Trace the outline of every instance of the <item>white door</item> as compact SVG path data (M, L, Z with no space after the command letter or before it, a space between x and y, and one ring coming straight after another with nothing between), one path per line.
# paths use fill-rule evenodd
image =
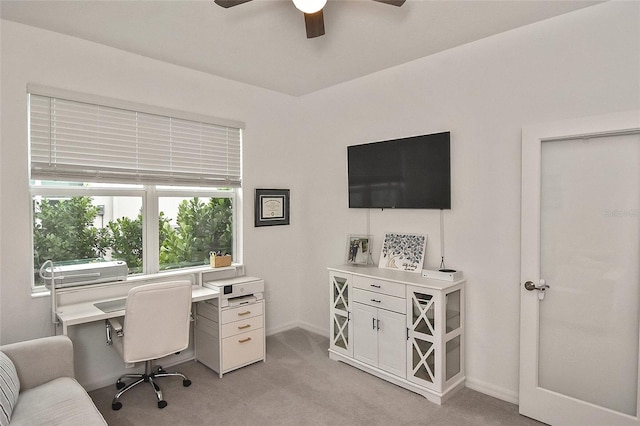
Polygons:
M353 352L354 358L358 360L374 366L378 366L378 337L377 308L355 302L352 305L353 330L354 336L353 343L354 347Z
M519 399L520 413L552 425L638 425L638 370L640 278L640 111L608 115L524 128L522 137L522 194L520 384Z
M406 316L395 312L379 309L378 314L378 364L379 368L403 378L406 378L406 363L407 359L406 354L406 332Z

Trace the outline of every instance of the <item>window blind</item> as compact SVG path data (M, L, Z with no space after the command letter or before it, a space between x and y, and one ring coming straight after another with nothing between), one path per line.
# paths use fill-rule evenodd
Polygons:
M29 98L29 126L31 179L175 185L230 187L241 187L241 149L242 129L234 127L110 106L30 93Z

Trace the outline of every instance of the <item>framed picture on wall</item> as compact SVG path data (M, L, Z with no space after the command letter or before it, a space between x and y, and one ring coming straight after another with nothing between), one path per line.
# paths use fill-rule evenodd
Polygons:
M255 227L263 226L284 225L289 225L290 193L289 189L255 189Z
M371 251L373 237L372 235L356 234L352 234L348 236L346 255L346 264L364 265L368 265Z
M379 267L420 273L423 266L427 237L426 235L414 234L386 233L384 239L379 262Z

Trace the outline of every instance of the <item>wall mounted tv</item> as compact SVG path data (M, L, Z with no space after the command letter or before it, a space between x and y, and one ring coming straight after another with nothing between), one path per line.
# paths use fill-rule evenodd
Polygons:
M348 168L349 208L391 208L414 209L451 209L450 132L438 133L357 145L347 146Z

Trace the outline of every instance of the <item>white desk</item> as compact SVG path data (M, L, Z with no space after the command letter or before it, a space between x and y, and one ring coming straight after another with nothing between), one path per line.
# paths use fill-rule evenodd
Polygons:
M108 319L123 316L125 313L124 309L111 312L105 312L94 306L95 303L122 298L124 296L120 296L93 300L59 306L56 312L56 316L61 324L63 334L67 336L68 327L70 326ZM192 285L192 302L198 302L204 300L218 298L219 294L219 290L198 285Z

